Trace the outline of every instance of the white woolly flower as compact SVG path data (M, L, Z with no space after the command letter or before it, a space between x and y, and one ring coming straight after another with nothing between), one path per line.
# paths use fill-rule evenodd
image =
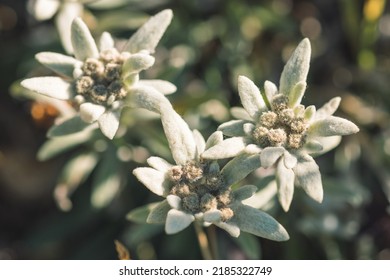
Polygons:
M81 119L86 123L98 123L103 134L112 140L119 127L119 119L123 107L128 106L144 108L159 113L161 104L168 106L169 102L163 95L172 93L177 89L174 85L166 81L158 80L139 80L139 72L153 66L155 58L151 55L170 22L172 18L172 10L165 10L150 18L129 40L122 50L115 49L113 37L107 32L102 34L98 46L95 42L88 28L80 18L73 19L71 30L71 38L75 57L49 52L43 52L36 55L37 60L60 75L60 77L38 77L23 80L21 84L28 89L58 99L71 101L79 110ZM67 134L72 125L76 131L80 125L80 121L72 119L59 125L57 132L61 130L61 125L66 127Z
M252 81L243 75L238 78L238 89L242 104L244 108L233 108L232 113L240 120L233 120L223 124L218 128L224 134L231 137L205 152L202 157L209 159L216 159L234 157L245 151L260 155L261 167L275 167L278 190L278 198L284 210L288 211L293 197L294 185L302 187L307 194L318 202L322 202L323 192L321 177L318 166L312 156L326 152L339 144L342 135L357 133L359 129L355 124L343 118L332 116L338 107L341 99L337 97L331 100L318 110L313 106L304 107L301 103L306 87L306 78L308 73L311 51L309 39L304 39L298 46L285 66L280 79L279 90L272 82L266 81L264 85L265 94L261 95L260 91Z
M198 131L191 132L182 118L171 108L167 108L161 112L161 118L175 163L171 164L159 157L150 157L147 161L151 167L136 168L133 173L146 187L157 195L165 197L165 200L153 207L147 218L147 223L165 223L165 230L167 234L174 234L184 229L195 221L207 226L213 224L225 230L234 237L238 237L241 230L258 236L277 241L284 241L289 239L288 232L273 218L264 212L241 203L241 201L250 197L254 194L257 188L251 185L243 186L233 191L231 186L246 177L253 167L259 165L259 156L243 154L227 163L221 170L217 162L212 160L204 160L202 156L204 151L223 141L222 133L218 131L212 134L206 142Z

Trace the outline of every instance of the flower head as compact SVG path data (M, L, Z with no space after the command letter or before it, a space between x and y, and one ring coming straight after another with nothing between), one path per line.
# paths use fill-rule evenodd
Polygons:
M320 203L323 197L323 192L320 171L312 156L325 152L336 146L340 140L340 136L355 133L359 131L356 125L346 119L332 116L338 107L341 99L338 97L334 98L318 110L313 106L304 107L301 103L306 87L306 78L308 73L311 50L309 39L304 39L298 46L285 66L280 79L279 90L273 83L266 81L264 87L265 93L263 97L259 90L251 80L241 75L238 80L238 88L243 108L237 108L232 112L242 120L230 121L221 125L218 129L228 136L232 136L204 153L204 158L213 159L233 157L238 155L245 150L260 154L261 166L266 168L275 166L279 200L285 212L289 209L293 196L294 184L303 188L308 195Z
M246 177L253 167L259 165L259 156L244 154L232 160L221 169L217 161L213 160L205 160L202 155L208 149L223 141L222 133L218 131L213 133L206 142L198 131L191 132L186 124L174 110L168 108L161 111L161 119L176 164L171 164L159 157L152 157L148 159L148 163L151 167L136 168L133 173L146 187L156 194L165 197L165 200L152 209L147 219L148 223L165 223L165 229L168 234L173 234L182 230L195 221L207 226L213 224L227 231L230 235L237 237L241 230L266 238L278 241L283 241L289 238L284 228L274 219L264 212L241 203L241 201L252 196L257 188L249 185L233 190L232 185Z
M159 80L139 80L139 73L143 70L147 69L155 63L152 54L157 44L171 20L173 13L169 10L165 10L154 16L139 29L128 41L124 48L120 50L115 48L114 41L110 34L106 32L102 35L97 46L88 28L80 18L73 19L71 30L71 39L75 57L49 52L37 53L36 59L62 76L58 77L44 77L32 78L22 81L22 85L26 88L54 98L71 101L79 110L81 119L87 123L98 122L100 128L104 135L112 140L119 126L119 119L122 108L126 106L141 107L158 113L161 104L170 104L163 94L170 94L176 90L175 86L168 82Z

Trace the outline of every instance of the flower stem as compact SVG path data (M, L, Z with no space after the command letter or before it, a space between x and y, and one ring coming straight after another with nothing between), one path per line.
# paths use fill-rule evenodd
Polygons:
M217 239L217 235L216 228L214 225L210 225L207 229L207 234L209 238L210 241L209 241L212 254L214 258L215 259L219 259L218 246Z
M211 260L213 259L209 244L207 237L202 227L199 223L195 222L194 225L196 233L200 247L201 252L204 260Z

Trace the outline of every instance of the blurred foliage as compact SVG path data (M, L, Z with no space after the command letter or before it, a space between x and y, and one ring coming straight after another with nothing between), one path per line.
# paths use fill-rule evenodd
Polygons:
M304 104L319 106L336 95L343 98L339 114L355 122L362 130L356 135L346 137L334 151L317 159L324 181L324 203L316 204L297 189L290 212L284 213L275 199L260 206L271 214L287 229L291 238L288 242L278 243L243 234L236 240L212 226L206 230L215 245L214 254L222 259L260 258L269 259L390 259L390 91L390 5L384 0L267 0L263 1L211 0L156 0L150 1L126 0L120 5L107 9L90 5L85 16L96 37L106 30L118 38L126 38L151 15L165 8L173 9L174 19L156 50L156 63L145 75L170 81L178 87L178 92L168 97L178 112L183 115L191 128L197 128L207 137L222 122L230 118L228 108L239 104L236 81L238 74L246 75L259 85L266 80L276 82L291 51L304 36L311 40L313 52ZM201 258L193 227L173 236L166 236L161 225L147 225L126 220L126 213L145 204L156 202L158 198L137 182L131 172L135 167L143 165L148 155L170 156L159 120L147 115L140 119L130 111L123 116L123 138L109 143L99 135L86 143L76 143L61 154L49 154L46 133L58 112L43 101L21 96L16 81L27 76L46 75L47 71L34 60L35 53L42 51L63 52L53 21L37 22L26 11L26 1L4 0L0 5L0 259L118 259L118 252L130 252L131 259L196 259ZM264 169L250 179L260 181L256 185L266 193L269 180L273 176ZM121 249L117 252L114 241L118 239ZM46 145L46 156L42 155L42 145ZM36 160L38 152L46 161ZM58 148L58 142L50 144Z

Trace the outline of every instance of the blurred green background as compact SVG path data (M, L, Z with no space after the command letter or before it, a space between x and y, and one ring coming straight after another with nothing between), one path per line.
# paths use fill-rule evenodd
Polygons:
M351 120L361 128L359 134L346 137L336 149L316 159L321 171L324 184L324 202L318 205L297 189L290 211L284 214L277 202L269 204L265 210L275 217L289 232L290 240L281 244L243 234L237 241L213 227L208 230L209 237L217 241L220 259L390 259L390 28L390 4L383 0L267 0L261 1L239 0L124 0L122 5L108 9L87 7L84 18L97 38L103 31L108 31L118 38L128 38L148 17L168 7L174 11L174 18L156 51L156 65L144 74L150 78L167 79L179 88L169 99L192 128L198 128L206 138L224 121L230 119L228 107L239 106L236 81L238 75L247 75L261 88L265 79L277 83L284 64L302 38L308 37L312 45L312 58L304 104L320 106L333 97L342 96L342 103L336 114ZM132 259L201 259L193 227L173 236L164 235L162 226L140 224L125 218L130 210L159 199L137 182L131 172L135 167L144 165L148 155L170 155L158 120L135 120L125 116L124 121L130 127L124 137L131 145L117 141L104 150L116 149L120 182L110 202L98 208L91 198L95 193L94 180L101 171L99 167L77 185L71 196L72 209L61 209L53 195L65 165L78 154L94 149L98 150L99 158L107 160L97 146L83 145L45 161L37 161L36 154L46 140L45 134L58 113L45 103L20 97L17 81L27 76L41 76L49 73L34 60L35 53L42 51L64 52L52 19L38 23L26 10L26 1L0 0L0 259L118 259L113 240L118 240L128 248ZM260 187L265 185L267 179L251 178L257 180ZM122 147L132 151L128 158Z

